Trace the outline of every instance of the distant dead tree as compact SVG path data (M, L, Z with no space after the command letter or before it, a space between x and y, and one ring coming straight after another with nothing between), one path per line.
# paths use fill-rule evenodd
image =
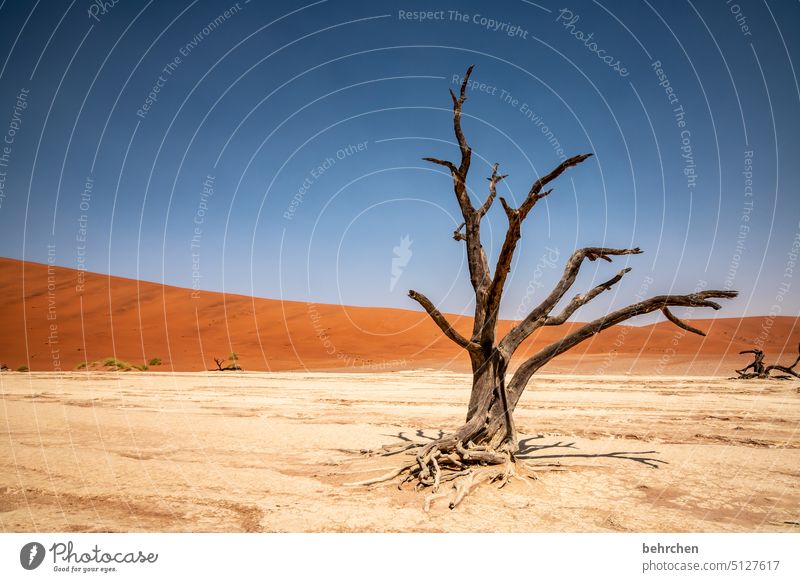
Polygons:
M226 359L222 359L214 357L213 359L217 367L216 371L240 371L243 369L238 365L239 356L235 352L231 352ZM231 362L231 363L225 366L222 364L227 360Z
M498 163L493 165L485 201L476 208L466 189L472 151L462 130L462 110L473 65L466 71L458 96L451 90L454 132L460 151L460 163L429 157L424 160L446 168L452 177L453 190L464 221L453 234L454 240L465 243L471 285L475 296L474 322L471 335L465 337L452 326L443 313L422 293L412 290L407 294L420 304L445 335L469 354L473 375L471 395L464 424L452 432L425 443L408 443L385 447L376 454L389 455L410 451L416 455L413 460L383 476L353 484L364 485L390 480L405 474L403 483L413 482L432 491L425 506L434 498L451 496L450 508L454 508L478 482L499 480L502 487L516 472L515 453L518 448L513 412L531 377L548 362L598 333L638 315L661 311L669 321L689 332L704 335L702 331L678 319L668 308L675 306L721 308L712 298L734 298L738 292L713 290L684 295L660 295L614 311L578 327L520 364L507 384L506 379L511 358L522 343L539 328L564 324L577 310L620 281L631 269L626 267L606 281L585 292L574 295L556 314L552 312L569 291L585 261L612 261L612 257L639 254L639 248L624 249L599 247L577 249L568 260L562 277L547 297L502 338L496 336L500 305L516 248L522 234L522 225L537 203L552 192L547 186L567 170L589 158L591 154L578 155L564 161L549 173L535 180L519 206L515 207L502 197L498 197L508 220L507 232L492 273L481 240L481 222L497 197L497 185L508 176L499 173ZM437 493L445 482L451 482L456 493Z
M765 355L763 351L756 348L739 352L741 354L745 354L750 353L754 354L754 361L744 368L736 371L739 375L736 379L751 379L755 378L762 379L789 379L793 376L800 379L800 374L794 370L800 361L800 345L798 349L799 354L796 360L789 366L783 366L776 364L764 366L763 362ZM784 375L771 376L772 371L777 371L783 373ZM751 368L754 372L748 372Z
M744 378L761 377L765 376L765 367L763 363L765 355L763 351L756 348L749 350L745 350L738 353L741 355L750 353L754 354L754 361L744 368L740 370L736 370L740 378ZM752 368L753 373L746 373Z

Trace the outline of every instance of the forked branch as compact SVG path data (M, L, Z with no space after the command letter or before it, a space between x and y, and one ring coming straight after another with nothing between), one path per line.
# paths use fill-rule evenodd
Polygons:
M493 338L500 304L505 285L511 266L518 242L521 237L521 225L538 201L549 195L553 190L542 191L544 187L558 177L568 169L579 164L593 154L582 154L565 160L555 169L546 175L534 181L525 199L518 208L512 208L505 199L500 198L508 220L508 228L497 262L487 295L486 308L487 315L482 335L484 341Z
M619 272L614 277L583 294L577 294L557 316L547 316L543 324L547 326L561 325L565 323L578 309L589 302L603 292L610 289L614 285L621 280L624 275L632 270L630 268L625 268Z
M510 330L500 343L500 350L509 357L513 354L521 343L535 331L546 324L549 314L567 293L574 283L579 273L584 260L594 261L599 259L611 262L613 256L620 256L638 254L642 252L639 248L627 249L619 249L600 247L586 247L574 251L567 263L561 278L548 296L519 323ZM568 318L575 310L595 297L604 290L616 283L628 271L623 271L610 280L587 293L585 297L579 296L573 299L562 314ZM561 315L555 317L551 325L557 325Z
M577 165L584 161L594 154L588 153L571 157L564 161L548 174L536 180L532 185L526 198L520 206L519 211L523 220L538 201L547 195L547 193L542 193L543 188L558 177L568 169Z
M458 97L450 89L450 93L453 103L453 122L454 132L460 149L461 159L458 167L451 161L430 157L423 158L423 160L446 167L450 170L453 180L454 190L464 218L466 222L475 211L470 201L466 187L466 182L471 160L471 149L462 131L461 122L462 106L466 99L466 90L474 65L471 65L467 71L461 84L460 93Z
M461 127L461 118L462 106L466 99L466 90L470 76L474 68L474 63L468 69L462 81L458 98L450 89L450 93L453 103L453 110L454 114L453 118L454 130L459 146L461 154L461 163L459 169L460 174L465 178L468 172L471 158L471 148L468 144Z
M633 317L674 306L687 307L710 307L716 310L722 307L711 298L735 298L738 293L734 291L709 290L687 295L664 295L651 298L615 311L586 324L561 339L547 346L522 364L514 375L509 385L509 394L510 406L514 406L531 375L552 359L598 333ZM702 331L681 322L681 328L704 335Z
M471 149L465 137L461 126L462 106L466 99L466 91L474 65L471 65L464 76L458 97L451 89L450 93L453 104L453 126L456 139L458 143L461 156L461 160L458 166L447 160L429 157L422 159L448 168L452 176L454 192L462 213L465 229L465 234L461 234L461 227L454 232L453 237L457 240L465 240L467 244L467 256L471 282L476 294L478 308L482 308L483 304L484 288L488 286L489 278L488 266L485 255L481 245L480 234L480 219L482 215L475 209L470 200L466 185L471 159Z
M497 194L496 190L497 184L507 177L509 175L499 175L497 172L500 164L494 163L492 174L489 178L487 178L490 183L489 188L489 194L485 202L477 211L478 217L481 218L488 212Z

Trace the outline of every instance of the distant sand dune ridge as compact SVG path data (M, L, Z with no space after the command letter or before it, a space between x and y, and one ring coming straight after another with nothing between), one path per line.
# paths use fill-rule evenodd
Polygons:
M0 259L0 313L5 331L0 336L0 361L13 369L25 365L37 371L72 370L82 363L113 357L138 365L159 357L163 364L151 370L196 371L215 368L213 359L235 351L244 370L344 370L380 372L403 369L435 368L462 371L469 368L469 359L420 311L340 306L276 300L203 291L193 295L189 289L96 274L9 259ZM709 333L706 338L691 335L666 322L645 326L620 326L609 329L550 363L545 370L587 374L623 373L728 375L749 361L737 353L760 343L769 363L794 359L800 335L797 317L750 317L689 321ZM523 347L528 353L561 337L569 326L541 329ZM471 317L450 316L456 328L466 334L471 327ZM501 331L512 323L501 322Z

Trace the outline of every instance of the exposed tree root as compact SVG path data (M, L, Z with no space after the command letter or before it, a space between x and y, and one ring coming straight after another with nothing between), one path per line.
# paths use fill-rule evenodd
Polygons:
M380 476L347 485L354 486L373 485L389 481L406 474L398 483L398 488L411 483L417 491L428 489L423 505L424 512L429 512L434 500L446 499L450 509L454 509L482 483L497 483L498 488L502 488L516 477L527 483L526 478L536 478L531 469L516 462L513 454L505 450L495 450L471 442L463 443L451 435L441 437L428 443L405 443L384 447L375 451L363 451L370 456L390 456L402 453L415 456L413 461Z
M346 484L349 486L363 486L381 483L393 479L401 474L414 465L407 465L393 470L379 477L373 478L367 480Z

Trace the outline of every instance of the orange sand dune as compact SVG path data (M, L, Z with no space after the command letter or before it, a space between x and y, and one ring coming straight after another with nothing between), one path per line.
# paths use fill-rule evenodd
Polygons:
M192 295L192 290L51 266L0 258L0 316L4 325L0 341L0 361L13 369L26 364L33 370L72 370L81 362L99 360L111 356L137 364L158 356L164 364L154 370L192 371L214 368L213 357L223 357L233 350L240 355L240 363L245 370L341 369L381 371L429 367L465 370L470 365L467 357L420 311L323 305L265 299L203 291ZM551 363L546 370L595 374L628 372L666 374L728 374L749 361L737 352L760 344L767 353L767 362L793 360L800 337L800 326L796 317L750 317L739 319L694 320L695 325L709 332L706 338L691 335L666 322L642 327L620 326L607 330ZM568 326L539 330L524 347L527 353L560 337ZM450 321L465 334L471 327L471 318L453 316ZM500 324L506 330L510 322Z

